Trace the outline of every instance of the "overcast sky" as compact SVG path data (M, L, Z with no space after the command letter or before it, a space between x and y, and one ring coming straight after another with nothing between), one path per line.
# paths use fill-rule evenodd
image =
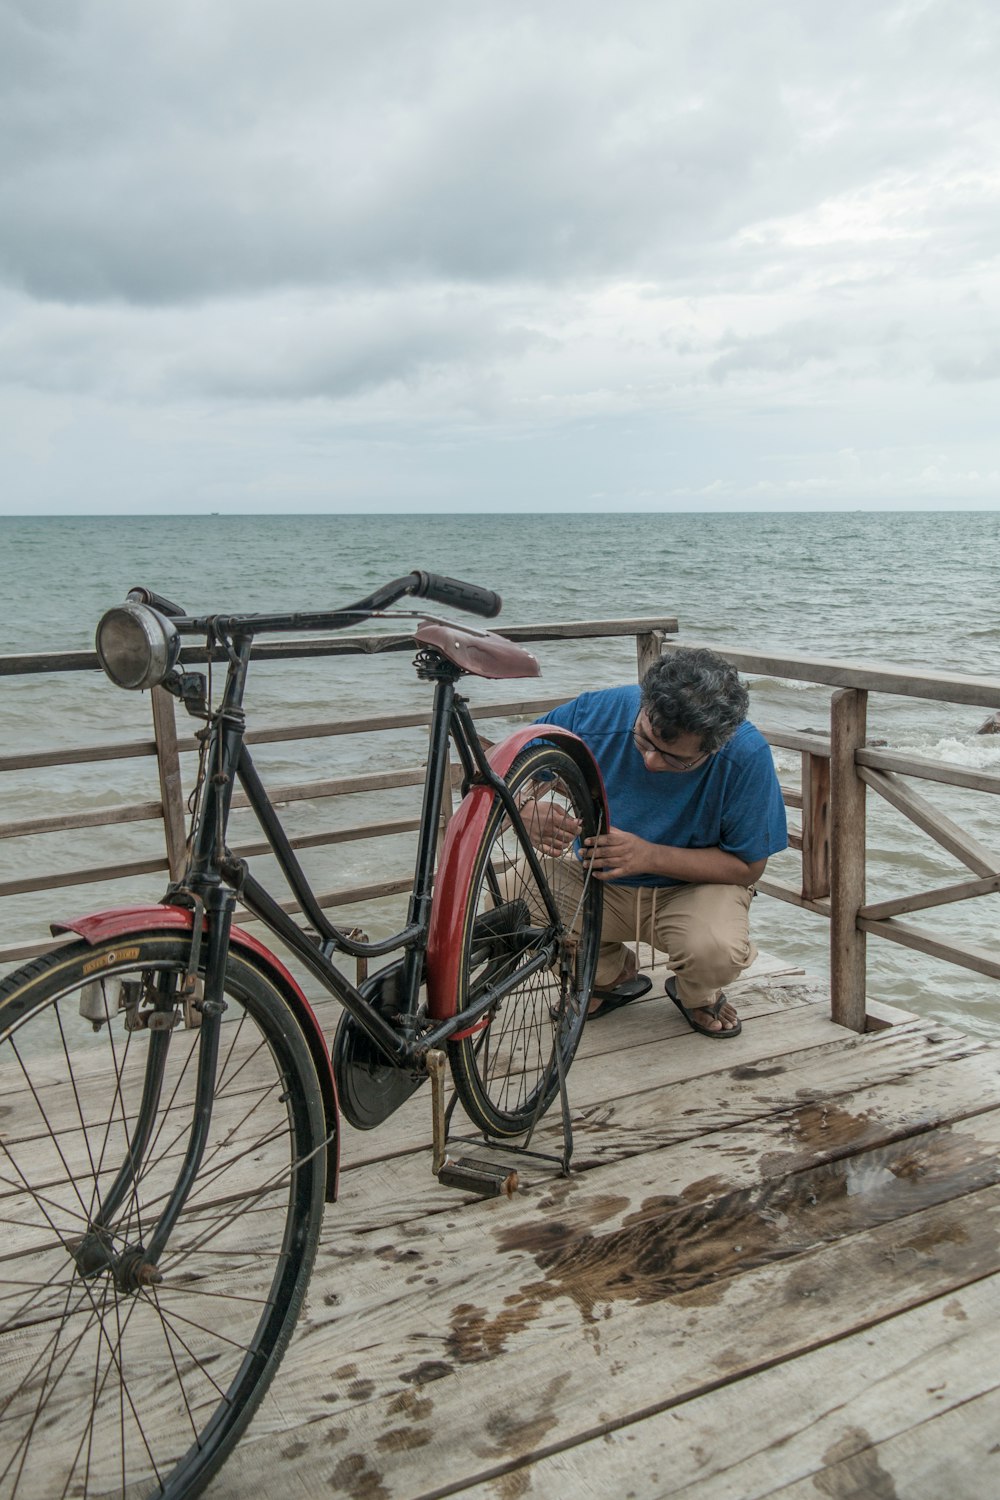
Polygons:
M0 511L71 512L834 508L1000 506L1000 5L986 0L255 0L0 0Z

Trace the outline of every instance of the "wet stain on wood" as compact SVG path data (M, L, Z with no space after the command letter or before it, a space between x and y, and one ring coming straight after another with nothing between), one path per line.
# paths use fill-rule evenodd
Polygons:
M880 1225L1000 1181L1000 1162L962 1132L935 1131L749 1188L732 1190L693 1204L673 1195L650 1197L616 1229L598 1234L569 1217L503 1230L498 1237L502 1250L529 1252L544 1275L544 1281L526 1286L497 1319L489 1320L482 1308L456 1307L448 1349L458 1361L488 1358L504 1348L504 1340L536 1316L541 1303L559 1295L571 1298L586 1321L596 1320L600 1305L622 1298L640 1304L719 1285L739 1273L792 1257L843 1236ZM927 1233L934 1243L922 1244L920 1233L901 1240L901 1245L930 1255L943 1234L962 1234L960 1227ZM802 1122L803 1132L821 1128L818 1117Z
M388 1410L391 1415L404 1415L410 1420L415 1422L429 1419L434 1409L434 1403L429 1397L420 1395L416 1390L406 1390L401 1392L389 1403Z
M376 1447L383 1452L401 1452L419 1449L426 1446L432 1441L433 1435L432 1429L424 1427L402 1427L390 1428L376 1439Z
M812 1476L812 1483L819 1494L839 1500L899 1500L892 1475L881 1465L876 1451L871 1445L870 1435L862 1428L852 1428L823 1455L824 1462L830 1467Z
M393 1245L385 1245L374 1251L374 1256L380 1260L394 1264L418 1260L422 1258L422 1252L416 1249L410 1249L402 1250Z
M541 1446L549 1433L559 1422L559 1396L571 1377L568 1373L552 1377L540 1392L535 1393L529 1408L519 1413L515 1401L489 1414L484 1424L484 1436L490 1440L476 1449L481 1457L518 1457ZM512 1496L520 1493L517 1489L510 1491Z
M508 1338L522 1331L537 1315L539 1304L537 1298L525 1298L518 1294L507 1299L508 1305L496 1317L489 1317L485 1309L471 1304L460 1304L452 1310L451 1327L445 1341L446 1350L451 1357L461 1364L474 1363L494 1357L505 1349Z
M366 1454L356 1453L344 1457L337 1465L330 1476L330 1486L334 1493L342 1492L355 1500L390 1500L390 1492L384 1485L381 1473L372 1467Z
M412 1370L402 1373L400 1379L405 1382L419 1387L431 1382L441 1379L454 1373L453 1365L444 1361L424 1361Z

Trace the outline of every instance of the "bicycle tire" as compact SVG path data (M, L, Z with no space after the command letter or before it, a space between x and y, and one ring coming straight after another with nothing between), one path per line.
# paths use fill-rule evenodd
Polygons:
M456 1091L469 1119L488 1137L510 1139L527 1133L553 1101L559 1086L559 1070L569 1069L584 1025L598 955L602 898L600 883L590 878L559 883L559 860L543 858L544 875L561 919L555 924L499 797L493 801L473 863L461 924L462 953L458 983L458 1009L474 1004L486 985L501 985L536 952L555 942L562 957L552 966L536 970L503 995L480 1029L449 1043L449 1058ZM536 796L556 801L581 823L581 839L598 831L599 807L576 761L553 745L537 742L518 755L506 777L508 786L519 801ZM571 851L563 857L567 863L577 858Z
M8 1240L0 1254L0 1363L7 1375L0 1398L0 1498L34 1500L43 1495L192 1497L200 1493L246 1428L279 1364L303 1300L319 1236L325 1193L325 1125L315 1063L282 995L261 970L232 949L228 962L210 1135L197 1175L158 1265L163 1280L139 1285L132 1265L174 1184L189 1134L200 1028L185 1025L134 1028L154 991L164 1012L186 970L191 943L180 935L141 931L95 945L74 943L30 963L0 984L0 1207ZM144 1149L137 1146L136 1120L148 1059L153 1047L166 1049L161 1091L146 1112L153 1126Z

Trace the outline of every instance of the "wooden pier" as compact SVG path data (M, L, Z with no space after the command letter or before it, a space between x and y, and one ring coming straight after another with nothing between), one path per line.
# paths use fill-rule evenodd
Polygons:
M306 1311L270 1393L247 1436L206 1492L210 1500L343 1496L355 1500L427 1500L436 1496L723 1500L991 1500L1000 1490L1000 1047L901 1012L873 1016L865 978L869 938L1000 980L995 920L984 913L985 941L956 940L925 917L958 901L997 899L1000 858L957 821L951 797L1000 795L1000 776L869 743L865 718L868 693L1000 709L998 680L726 647L741 671L819 684L831 689L829 729L764 728L772 745L800 758L784 787L793 853L773 860L759 892L830 926L832 996L799 972L765 961L730 990L745 1023L741 1038L717 1043L691 1033L662 993L662 969L649 998L587 1028L569 1083L577 1148L570 1178L530 1161L513 1199L481 1201L441 1187L431 1174L430 1104L424 1090L371 1136L345 1129L341 1202L329 1207ZM18 964L51 946L46 922L63 912L155 898L180 862L197 743L159 690L145 737L41 748L0 757L5 804L0 845L11 853L0 884L0 966ZM316 808L292 844L319 854L372 841L365 882L321 887L321 902L344 927L409 890L409 869L383 868L382 839L413 833L418 809L388 801L366 813L366 798L412 795L424 772L394 754L392 735L426 725L427 711L258 727L248 738L259 744L328 743L330 770L304 762L274 800ZM913 888L867 891L884 873L866 830L866 807L876 797L937 844ZM527 642L634 636L637 670L677 643L677 620L665 618L516 627L506 634ZM378 636L261 647L261 661L413 649L410 638ZM0 678L94 671L92 652L0 658ZM534 717L559 699L507 698L498 691L476 697L476 717L502 724ZM148 850L114 848L113 832L143 822L163 834ZM124 761L130 772L113 807L91 781ZM364 736L365 768L341 775L341 737ZM263 851L253 828L234 847L251 860ZM558 1148L555 1112L534 1144ZM79 806L64 790L71 769L80 770ZM316 1006L331 1037L336 1005ZM94 829L93 848L72 851Z
M577 1150L569 1179L531 1162L513 1199L476 1200L440 1187L430 1174L430 1102L421 1094L371 1136L345 1130L342 1201L329 1207L308 1304L274 1387L251 1430L207 1493L213 1500L243 1500L248 1494L393 1500L461 1494L483 1500L595 1496L738 1500L827 1496L868 1500L983 1500L1000 1490L1000 1048L927 1020L886 1012L893 1025L859 1034L831 1022L828 995L803 975L763 958L731 991L745 1023L741 1038L717 1043L691 1033L662 993L662 969L649 998L588 1027L569 1080ZM559 1138L554 1117L537 1144Z

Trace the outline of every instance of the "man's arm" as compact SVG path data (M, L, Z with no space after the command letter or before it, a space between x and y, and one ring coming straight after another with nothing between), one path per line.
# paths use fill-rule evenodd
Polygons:
M766 858L750 863L718 847L695 849L656 844L619 829L611 828L608 832L586 840L583 854L593 853L593 872L598 879L608 880L635 877L641 875L656 875L691 884L724 884L750 886L758 880L766 867Z

